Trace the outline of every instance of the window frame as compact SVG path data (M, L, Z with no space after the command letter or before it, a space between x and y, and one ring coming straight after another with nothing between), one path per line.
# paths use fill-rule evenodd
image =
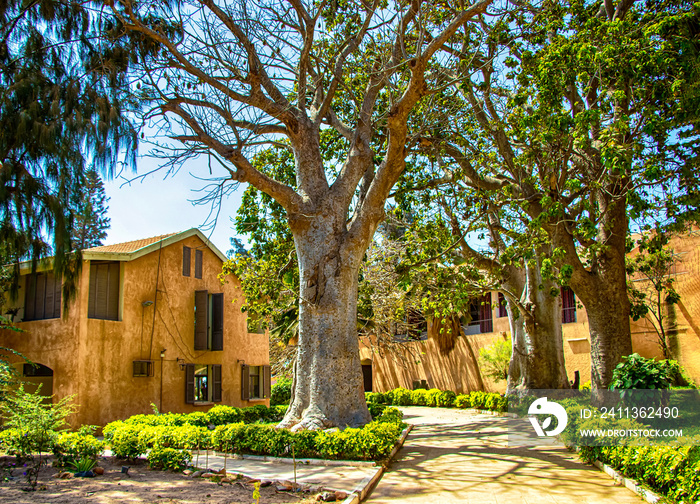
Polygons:
M195 290L194 317L194 350L201 351L223 351L224 341L224 314L225 310L224 297L224 293L210 293L206 290Z
M88 295L88 310L87 315L88 319L121 321L122 270L120 261L91 261L90 265ZM107 267L107 272L104 307L98 306L101 285L99 276L101 267Z
M222 365L218 364L201 364L187 363L185 371L185 403L196 405L208 405L213 403L222 402ZM203 400L197 398L197 368L206 367L206 374L200 376L206 378L207 388L207 398Z
M561 287L560 291L562 311L562 319L561 317L562 324L573 323L577 322L576 297L574 291L569 287Z
M270 398L271 394L271 367L268 365L255 365L241 364L241 400L246 401L262 401ZM258 391L259 397L253 396L253 387L250 370L251 367L258 369L258 374L252 376L258 376L259 378Z

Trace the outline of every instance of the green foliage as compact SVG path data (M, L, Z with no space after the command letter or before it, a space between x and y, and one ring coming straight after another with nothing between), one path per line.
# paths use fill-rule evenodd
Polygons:
M365 392L365 398L368 404L369 403L386 404L390 404L384 393L378 392Z
M383 414L384 410L386 409L386 405L375 403L368 403L367 405L371 416L374 419L378 417Z
M509 341L499 339L491 345L483 347L479 350L479 362L481 369L482 375L492 378L497 382L508 379L508 370L512 354L512 346Z
M112 422L106 426L103 430L104 435L115 457L125 459L135 459L146 452L147 447L142 441L140 435L143 429L142 425L127 424L124 422Z
M184 450L180 450L172 448L165 448L157 446L149 452L147 459L151 469L160 469L174 471L178 472L186 469L192 458L191 452Z
M700 498L700 446L657 446L625 446L579 447L579 456L585 461L590 462L597 459L611 466L626 476L634 479L675 502L697 502Z
M84 458L77 459L69 464L75 473L86 473L91 470L95 467L97 463L95 459L90 457Z
M388 392L387 391L387 396L391 395L391 404L401 406L406 406L411 405L411 397L412 391L402 388L398 388Z
M665 362L645 358L636 353L631 355L624 357L622 362L616 366L610 386L611 390L644 389L669 389L671 381L671 369Z
M45 461L41 453L50 451L59 432L67 426L66 418L75 411L75 406L71 404L73 396L66 397L55 403L46 403L44 396L40 395L40 389L33 393L24 392L24 385L20 384L16 390L11 390L6 393L5 399L0 405L7 431L11 434L4 435L2 443L8 453L12 453L22 460L27 461L27 480L33 490L36 486L38 474Z
M106 196L103 181L98 173L94 169L86 171L85 182L80 201L76 204L75 215L75 224L72 230L72 239L75 247L79 250L102 245L103 240L107 237L107 231L110 225L110 220L107 216L108 209L107 204L109 200Z
M182 469L189 459L178 458L177 453L183 453L190 457L188 450L196 448L212 448L223 452L290 457L293 450L296 457L310 457L359 460L379 460L386 457L392 449L405 426L402 422L402 414L398 409L375 405L383 410L375 421L360 429L291 432L285 429L277 429L275 425L255 423L248 424L241 422L219 425L212 432L206 428L188 424L178 426L141 424L121 422L112 422L104 428L105 438L110 444L116 456L122 458L133 458L151 449L148 459L151 466L174 470ZM148 421L148 415L139 418Z
M271 406L280 405L288 405L291 399L291 394L292 380L285 378L281 378L272 386L271 391L270 404Z
M62 432L55 438L52 448L55 457L55 461L60 465L65 465L80 459L96 459L104 450L105 445L104 441L98 440L93 434L95 429L94 426L84 426L77 432Z
M379 404L399 406L421 406L442 407L471 408L483 409L500 412L505 412L508 408L508 402L506 397L496 393L490 393L479 391L474 391L468 394L457 395L452 391L441 391L437 389L418 389L411 391L402 388L398 388L384 393L365 393L369 408L374 404ZM387 408L383 414L385 415L396 408Z
M438 397L436 406L441 407L452 407L454 404L456 398L456 394L452 391L447 390L442 392Z

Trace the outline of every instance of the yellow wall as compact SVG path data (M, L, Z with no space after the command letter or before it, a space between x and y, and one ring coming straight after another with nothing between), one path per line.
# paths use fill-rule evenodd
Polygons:
M24 333L4 332L1 343L20 352L35 362L43 364L54 370L54 392L58 398L75 393L80 408L71 423L103 425L110 421L152 411L151 403L161 408L161 379L162 383L162 411L186 412L205 411L213 405L185 405L185 373L177 363L178 358L190 363L222 365L222 404L241 406L256 404L269 404L269 400L241 401L240 380L241 362L251 365L269 365L268 336L247 333L245 314L239 311L244 299L238 280L230 276L223 286L218 278L223 262L195 235L131 261L121 263L121 321L87 319L89 261L84 261L79 293L66 318L18 323ZM195 290L207 290L212 293L224 292L224 351L194 351L194 294ZM182 275L182 245L203 250L203 279L194 278L194 252L190 278ZM154 377L133 377L132 361L150 358L154 363ZM153 305L142 307L143 301L155 301ZM156 279L160 260L160 272L156 294ZM161 363L160 353L164 348L165 356Z

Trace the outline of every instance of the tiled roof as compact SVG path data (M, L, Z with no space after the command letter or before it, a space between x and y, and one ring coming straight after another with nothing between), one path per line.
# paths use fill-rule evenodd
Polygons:
M149 245L153 244L179 233L172 233L163 235L147 238L110 245L94 247L84 250L84 252L107 253L131 253Z

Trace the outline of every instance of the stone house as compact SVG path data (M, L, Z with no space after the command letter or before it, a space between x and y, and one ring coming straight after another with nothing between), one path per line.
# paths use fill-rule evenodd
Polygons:
M152 412L153 405L161 411L184 412L205 411L217 403L240 407L258 404L269 405L270 387L269 347L267 334L248 333L246 315L240 311L244 300L239 280L229 275L222 284L220 277L225 256L198 229L84 250L76 297L71 302L67 313L62 313L61 282L46 263L32 276L28 264L23 264L19 298L9 307L21 332L0 332L0 345L17 350L33 362L33 366L14 359L23 381L42 385L42 394L59 398L74 395L78 410L70 423L100 425L135 414Z

